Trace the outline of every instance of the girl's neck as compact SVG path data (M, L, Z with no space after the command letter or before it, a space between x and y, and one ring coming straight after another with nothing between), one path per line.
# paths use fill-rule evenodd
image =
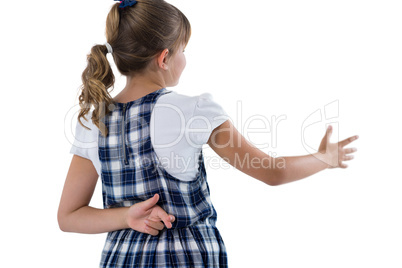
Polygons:
M151 93L162 88L167 87L162 78L156 74L154 75L148 73L148 75L138 74L134 76L127 77L127 82L125 88L112 99L117 102L124 103L132 101L138 99Z

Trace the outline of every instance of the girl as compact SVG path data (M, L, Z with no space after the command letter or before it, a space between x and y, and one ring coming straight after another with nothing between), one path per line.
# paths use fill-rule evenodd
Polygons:
M76 139L71 150L74 155L67 176L58 211L58 219L61 230L70 232L91 233L108 232L101 258L101 267L227 267L227 257L224 243L215 225L217 216L210 199L202 150L202 145L207 143L220 157L243 172L269 185L279 185L304 178L327 168L346 167L343 161L351 160L354 148L344 149L358 136L354 136L337 143L329 143L333 128L329 126L316 154L283 158L280 166L268 165L273 159L249 143L234 127L222 107L213 101L210 94L190 97L165 89L177 85L186 62L183 52L189 40L191 32L189 21L178 9L162 0L129 1L114 4L107 17L106 28L107 44L95 45L88 56L88 65L82 76L83 86L79 99L81 108L76 129ZM114 85L114 76L106 56L110 52L120 73L128 77L126 87L113 99L107 90ZM89 206L98 177L101 175L104 209L97 209ZM179 167L178 163L189 163L184 169ZM244 165L244 159L253 163ZM95 141L97 146L89 146ZM242 165L236 165L238 159Z

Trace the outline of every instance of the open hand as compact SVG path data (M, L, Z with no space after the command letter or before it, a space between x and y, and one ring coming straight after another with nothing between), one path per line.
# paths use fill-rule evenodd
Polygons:
M175 218L173 215L168 215L160 206L156 205L159 199L159 195L156 193L153 197L145 201L132 205L128 210L126 219L129 227L137 231L150 234L154 236L158 235L159 231L163 229L165 224L168 229L172 227L172 222L174 222Z
M358 135L353 136L339 142L335 143L330 143L330 138L332 134L332 126L328 126L325 136L323 138L319 147L319 152L324 154L325 156L324 158L326 163L328 164L328 168L337 168L335 167L345 168L349 166L345 164L344 165L343 161L353 160L354 156L350 154L358 150L355 148L344 148L345 146L358 139Z

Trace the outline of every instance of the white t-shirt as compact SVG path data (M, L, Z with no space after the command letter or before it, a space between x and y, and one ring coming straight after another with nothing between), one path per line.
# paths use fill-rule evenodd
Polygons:
M198 170L198 157L203 145L207 142L213 130L224 122L230 118L222 107L212 99L212 95L208 93L204 93L198 96L187 96L173 92L161 95L156 102L151 114L150 131L151 140L152 144L161 164L169 174L181 180L190 181L194 179ZM101 175L101 165L98 154L98 141L99 129L90 121L81 120L87 126L92 130L87 130L77 122L74 144L69 152L91 160L98 174ZM87 114L86 118L91 118L91 114Z

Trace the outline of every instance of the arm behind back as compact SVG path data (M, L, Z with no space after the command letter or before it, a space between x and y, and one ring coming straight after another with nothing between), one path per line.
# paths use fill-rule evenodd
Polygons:
M277 183L280 179L282 169L276 166L274 158L265 153L254 146L248 141L245 138L233 125L229 119L213 130L207 143L216 153L232 166L246 174L271 186L278 185Z
M73 154L73 156L64 186L63 191L58 210L58 219L61 230L69 229L64 227L68 221L67 216L78 209L89 205L91 199L98 179L98 175L95 168L90 160Z

